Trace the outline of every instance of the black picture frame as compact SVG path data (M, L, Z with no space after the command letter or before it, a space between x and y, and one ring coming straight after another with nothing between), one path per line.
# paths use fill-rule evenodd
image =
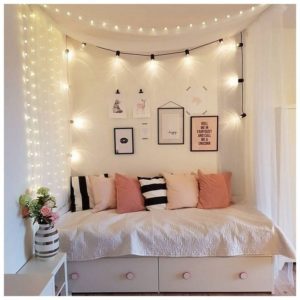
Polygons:
M174 107L168 108L162 107L157 109L158 129L158 145L177 145L184 144L184 107ZM170 123L172 117L174 120L174 129L170 129ZM171 136L174 135L174 138Z
M191 116L190 121L190 152L205 152L218 151L218 136L219 118L217 115L211 116L201 115L203 116Z
M133 127L123 127L119 128L114 128L114 149L115 155L132 154L134 154L134 132ZM128 142L128 145L124 145L127 144Z

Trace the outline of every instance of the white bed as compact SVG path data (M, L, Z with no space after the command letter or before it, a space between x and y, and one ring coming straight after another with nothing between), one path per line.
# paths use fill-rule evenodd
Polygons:
M60 248L67 253L71 278L70 287L73 292L131 292L226 291L267 291L272 292L273 278L273 257L278 254L291 258L295 258L295 253L293 248L280 230L267 218L261 213L251 207L239 204L234 204L227 208L207 210L192 208L173 210L145 211L123 214L117 214L115 210L110 210L92 214L91 210L64 214L57 224L60 236ZM222 279L216 280L215 270ZM206 270L204 277L202 270Z

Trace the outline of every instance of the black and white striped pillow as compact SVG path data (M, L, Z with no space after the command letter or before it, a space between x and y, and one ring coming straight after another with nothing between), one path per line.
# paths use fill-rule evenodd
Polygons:
M141 187L141 191L145 200L145 206L147 210L166 209L167 197L167 190L166 183L164 177L159 176L157 177L151 177L153 178L145 177L138 177L139 182Z
M91 185L90 183L89 176L78 176L74 177L71 177L71 196L70 194L71 203L70 210L73 212L77 211L86 210L94 207L94 202ZM108 177L108 174L104 174L104 177Z

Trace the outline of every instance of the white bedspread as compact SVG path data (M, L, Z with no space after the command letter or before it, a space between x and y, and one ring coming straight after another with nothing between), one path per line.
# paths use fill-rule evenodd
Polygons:
M68 259L72 261L90 260L105 257L123 256L125 255L187 257L208 256L266 255L275 255L279 254L291 258L295 258L295 251L280 230L265 216L253 208L236 204L224 209L218 209L206 210L194 208L171 210L146 211L123 214L119 214L114 210L92 213L91 210L64 214L56 225L60 235L60 250L67 252Z

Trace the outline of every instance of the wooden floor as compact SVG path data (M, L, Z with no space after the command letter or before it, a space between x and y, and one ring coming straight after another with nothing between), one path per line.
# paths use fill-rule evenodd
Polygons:
M98 293L86 294L73 294L73 296L296 296L296 266L294 263L293 274L294 284L290 284L288 278L287 266L284 266L283 270L279 273L278 277L275 282L274 294L266 293L158 293L108 293L102 294Z

